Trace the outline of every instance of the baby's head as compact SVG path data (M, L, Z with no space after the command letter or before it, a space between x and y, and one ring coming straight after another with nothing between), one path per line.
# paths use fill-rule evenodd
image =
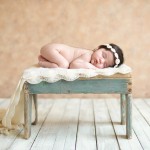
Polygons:
M99 68L101 68L114 67L114 68L118 67L122 64L124 63L124 58L122 49L118 46L114 44L110 43L112 44L106 44L98 46L98 48L94 49L94 51L91 57L91 63L95 66Z

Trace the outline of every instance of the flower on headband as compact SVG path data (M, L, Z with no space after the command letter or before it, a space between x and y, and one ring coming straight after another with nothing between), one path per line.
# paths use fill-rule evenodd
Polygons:
M117 65L121 62L120 61L119 59L116 59L115 62Z
M115 56L118 60L119 57L117 53L114 53Z

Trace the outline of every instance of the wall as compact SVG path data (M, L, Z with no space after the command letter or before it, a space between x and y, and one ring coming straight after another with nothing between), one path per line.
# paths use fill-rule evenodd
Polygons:
M40 49L44 44L56 42L57 43L64 43L72 46L92 49L100 44L112 42L118 44L124 50L125 60L126 64L132 67L133 71L133 91L134 97L150 97L150 86L149 82L150 66L150 52L149 48L150 32L149 33L150 21L149 17L150 11L150 1L146 0L121 0L108 0L110 1L102 0L25 0L0 0L0 78L1 76L0 85L0 97L10 97L13 92L24 69L27 68L33 64L37 63L37 58Z

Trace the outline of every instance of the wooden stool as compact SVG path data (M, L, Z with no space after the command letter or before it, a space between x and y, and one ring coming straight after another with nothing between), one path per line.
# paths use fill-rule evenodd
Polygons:
M72 81L69 81L61 80L54 83L50 83L43 81L41 83L37 84L31 84L27 82L24 83L24 124L25 122L24 131L24 138L28 139L30 137L31 133L31 127L32 101L33 100L35 107L35 120L32 124L36 124L38 119L37 106L37 94L46 94L50 93L55 94L77 94L81 93L102 94L116 93L120 94L121 104L120 102L121 108L121 124L125 124L126 122L126 135L128 139L133 137L132 136L132 87L131 74L114 74L116 75L108 76L102 76L100 75L95 77L89 78L80 78L76 80Z

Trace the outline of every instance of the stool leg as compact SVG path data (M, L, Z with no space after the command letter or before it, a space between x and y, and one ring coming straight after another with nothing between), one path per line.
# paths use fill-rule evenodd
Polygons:
M32 95L27 93L25 93L24 96L24 120L25 124L24 129L24 138L27 139L30 137L31 133L31 118L32 108L31 110L32 106Z
M126 134L128 139L132 138L132 94L126 94Z
M35 108L35 120L32 124L32 125L36 125L38 121L38 109L37 98L37 94L33 94L32 97L33 95L33 100Z
M120 106L121 110L121 124L123 125L127 122L125 121L126 115L126 107L125 109L126 105L126 98L125 94L120 94L121 105L120 103L121 107Z

